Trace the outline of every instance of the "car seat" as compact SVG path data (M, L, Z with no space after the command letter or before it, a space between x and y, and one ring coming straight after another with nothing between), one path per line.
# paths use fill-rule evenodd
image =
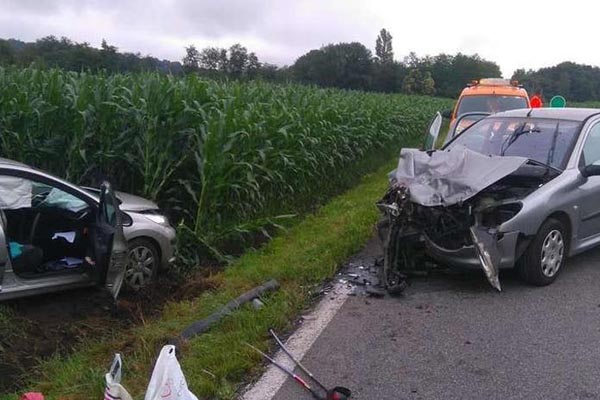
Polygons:
M42 249L30 244L23 244L13 241L8 241L7 245L13 271L17 274L21 273L34 272L43 263L43 253ZM0 217L2 225L6 233L6 227L9 225L4 211L0 208Z

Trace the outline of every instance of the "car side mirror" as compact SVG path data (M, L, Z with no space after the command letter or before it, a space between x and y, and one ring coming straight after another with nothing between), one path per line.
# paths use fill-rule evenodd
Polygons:
M442 111L441 115L443 116L441 117L448 119L452 119L452 114L453 114L452 110L444 110L446 111Z
M587 178L591 176L600 176L600 165L598 164L591 164L586 166L585 166L581 172L583 177Z

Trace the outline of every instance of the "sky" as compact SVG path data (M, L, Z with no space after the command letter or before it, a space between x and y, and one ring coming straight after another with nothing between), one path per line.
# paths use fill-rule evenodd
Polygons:
M330 43L358 41L374 51L375 40L382 27L392 33L395 58L400 61L412 50L420 56L462 52L466 54L475 53L499 64L505 77L510 77L516 68L536 69L566 61L600 66L600 54L592 42L599 37L598 6L594 2L538 0L469 1L465 0L440 1L420 0L107 0L0 0L0 38L14 38L30 42L47 35L64 36L99 47L102 39L124 51L141 53L163 59L181 60L188 45L193 44L199 49L209 46L228 47L238 42L257 54L260 60L281 66L289 65L306 52Z

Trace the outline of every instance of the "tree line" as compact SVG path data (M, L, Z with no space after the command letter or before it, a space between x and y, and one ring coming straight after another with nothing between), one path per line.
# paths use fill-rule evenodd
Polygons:
M512 79L518 79L530 93L538 93L547 101L555 95L561 95L569 101L596 101L600 100L600 68L594 66L578 64L571 62L564 62L552 67L543 68L536 70L529 70L519 69L514 72Z
M326 87L394 93L419 94L455 98L469 81L484 77L501 77L501 72L497 63L482 58L478 55L454 54L443 54L420 57L413 51L401 60L396 59L393 48L393 38L389 31L382 29L375 40L375 54L359 42L329 44L300 56L292 65L280 67L260 60L256 54L239 43L226 48L212 47L198 49L193 45L187 46L181 62L164 60L138 53L123 52L103 40L99 49L86 42L76 42L64 37L48 36L29 43L14 39L0 39L0 65L14 64L22 66L54 67L74 71L89 70L93 71L104 70L111 72L133 72L147 70L157 70L164 73L176 74L195 73L215 79L259 79L278 82L300 82ZM539 93L548 98L558 93L571 101L600 100L600 68L568 62L564 62L555 66L536 70L517 69L512 78L520 81L532 93Z
M96 48L85 42L76 42L66 37L47 36L32 42L24 42L16 39L0 40L0 65L14 64L22 66L28 66L33 64L39 67L57 68L74 71L91 70L105 70L109 72L134 72L148 70L156 70L166 73L173 73L177 74L183 71L180 63L167 60L162 60L149 56L143 56L139 53L119 52L118 48L109 44L103 39L100 48Z

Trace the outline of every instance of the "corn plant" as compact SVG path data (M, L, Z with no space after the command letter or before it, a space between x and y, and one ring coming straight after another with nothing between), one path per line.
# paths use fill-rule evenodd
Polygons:
M378 167L422 134L424 125L435 111L451 106L448 100L425 97L379 94L318 88L293 84L279 85L257 82L214 82L191 75L183 78L153 73L123 74L96 74L8 67L0 69L0 148L2 156L30 164L81 184L90 184L100 176L107 177L121 190L155 199L178 224L186 258L195 258L198 249L207 250L221 259L228 251L228 243L256 231L268 234L265 226L276 226L282 218L314 208L330 197L352 186L359 176Z

